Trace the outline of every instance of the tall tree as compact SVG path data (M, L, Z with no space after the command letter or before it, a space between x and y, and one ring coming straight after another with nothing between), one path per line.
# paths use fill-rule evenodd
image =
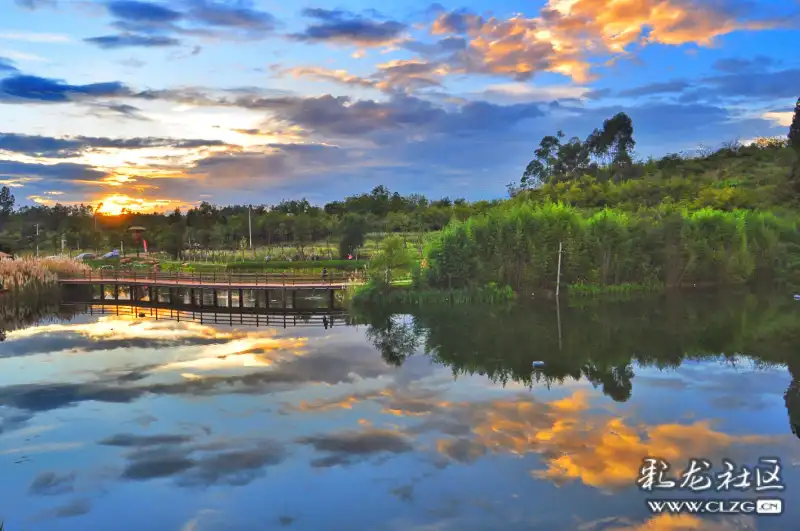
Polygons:
M792 148L798 155L800 158L800 98L798 98L795 108L793 118L788 135L789 143Z
M527 166L524 172L521 181L522 188L530 188L535 187L548 181L552 175L554 166L557 164L559 151L561 147L560 139L564 137L564 133L559 130L555 136L550 135L543 137L534 153L535 157Z
M3 186L0 190L0 217L5 218L9 216L13 210L15 202L15 197L7 186Z
M795 107L793 118L788 135L789 144L796 154L792 168L790 178L790 185L795 197L800 193L800 99L799 97Z

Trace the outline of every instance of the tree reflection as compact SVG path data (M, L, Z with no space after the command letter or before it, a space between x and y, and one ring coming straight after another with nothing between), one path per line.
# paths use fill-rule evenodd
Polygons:
M421 341L422 331L413 322L409 322L401 315L393 315L388 313L373 316L366 332L366 337L380 353L383 359L390 365L401 366L409 356L413 355L419 346Z
M595 304L583 308L563 307L558 316L551 305L509 309L442 306L415 308L411 323L387 312L365 317L369 323L367 335L389 364L400 364L420 345L436 361L452 368L454 374L481 374L501 384L513 382L529 385L539 383L548 386L569 380L585 378L614 401L625 402L631 398L636 367L675 368L688 359L734 359L740 352L768 365L795 365L794 382L786 394L786 404L795 434L800 424L800 358L794 347L800 340L800 323L789 306L795 302L784 296L721 293L703 295L659 297L644 302ZM533 361L545 361L543 370L532 370ZM562 331L559 343L559 317Z

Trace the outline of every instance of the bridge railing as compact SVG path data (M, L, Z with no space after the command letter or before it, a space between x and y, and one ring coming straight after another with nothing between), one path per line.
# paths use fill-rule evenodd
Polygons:
M290 285L315 284L319 285L330 284L345 284L349 282L360 282L364 275L361 271L343 272L338 271L329 272L325 275L299 274L283 272L241 273L219 272L145 271L90 270L68 278L99 282L104 280L115 281L151 282L163 281L182 282L194 284L219 284Z

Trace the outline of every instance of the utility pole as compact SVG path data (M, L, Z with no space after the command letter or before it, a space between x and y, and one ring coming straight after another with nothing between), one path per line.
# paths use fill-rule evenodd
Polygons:
M248 217L249 237L249 246L252 251L252 233L251 212L251 206L249 206L248 209Z
M35 224L36 228L36 258L40 257L39 256L39 239L38 241L39 233L39 223Z
M557 300L558 300L560 289L561 264L562 258L562 247L563 243L561 241L559 244L558 258L557 273L556 296Z

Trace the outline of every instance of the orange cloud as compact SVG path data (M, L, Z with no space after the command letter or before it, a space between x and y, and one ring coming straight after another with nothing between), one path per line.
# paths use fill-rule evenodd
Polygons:
M634 524L617 527L603 528L607 531L729 531L738 530L755 529L755 525L747 525L749 520L733 518L726 520L719 520L703 519L696 516L685 514L675 515L666 513L657 515L641 524Z
M714 430L708 422L697 422L689 425L672 424L629 426L623 418L602 418L598 413L590 413L587 394L579 391L567 398L549 403L540 404L527 399L493 402L490 407L463 406L468 408L474 440L489 451L520 454L535 453L543 456L546 466L544 470L532 472L534 476L560 483L572 480L579 480L587 485L605 489L628 487L635 483L644 456L658 456L679 466L684 466L688 457L699 456L711 457L736 445L768 443L774 439L760 436L732 436Z
M715 38L735 31L768 29L779 24L774 20L742 20L722 7L703 5L695 1L669 0L550 0L538 17L518 16L505 20L468 14L443 13L432 24L430 30L433 35L460 34L468 36L468 59L459 66L462 72L502 74L524 79L540 71L559 72L580 83L592 79L593 56L601 56L604 63L608 55L628 53L633 45L645 46L651 44L678 45L693 43L703 47L712 45Z

